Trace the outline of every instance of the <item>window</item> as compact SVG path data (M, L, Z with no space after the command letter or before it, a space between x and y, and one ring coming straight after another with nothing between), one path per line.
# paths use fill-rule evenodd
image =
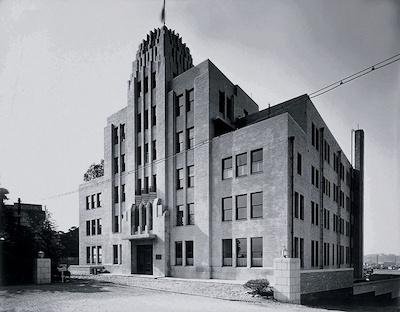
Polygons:
M222 221L232 221L232 197L222 198Z
M125 184L122 184L121 187L121 198L122 202L125 202L126 198L125 188Z
M117 127L113 127L112 131L113 133L113 140L114 144L118 144L118 129Z
M122 244L120 244L119 247L119 264L122 264Z
M144 163L147 163L149 160L149 144L147 143L145 143L144 148Z
M90 208L90 196L86 196L86 210L89 210Z
M222 242L222 265L225 266L232 266L232 239L223 239Z
M219 111L225 118L225 92L219 91Z
M237 155L236 158L236 175L237 177L246 175L247 173L247 153L242 153L244 154Z
M304 220L304 196L300 194L300 212L299 210L300 215L300 219L303 220Z
M182 94L176 97L176 116L180 116L183 115L184 111L184 107L183 96Z
M182 189L184 185L184 172L182 167L181 169L177 169L177 189Z
M180 266L182 265L182 243L181 241L177 241L176 243L175 241L175 265Z
M319 252L318 247L318 241L311 240L311 266L318 266L318 256Z
M137 149L137 154L136 156L137 160L137 164L140 165L141 165L142 161L141 152L141 147L140 145Z
M91 221L86 221L86 235L89 236L90 234L91 229L90 222Z
M187 149L192 149L194 146L194 128L192 127L188 129L187 130Z
M324 141L324 156L325 162L326 160L329 165L330 163L330 145L326 142L328 141Z
M330 211L326 209L324 209L324 227L325 229L329 229L330 225L329 226L330 222Z
M190 112L188 111L193 111L194 109L194 90L192 89L188 91L187 96L187 111Z
M97 219L97 233L98 235L102 234L102 229L101 218L99 219Z
M152 126L155 126L156 124L156 108L157 107L153 106L151 108L151 114Z
M251 152L251 173L263 172L263 150L261 149L256 150Z
M234 113L233 102L232 98L227 97L227 116L232 122L234 119Z
M302 267L304 267L304 239L302 238L300 238L300 265Z
M157 182L156 175L152 175L152 181L153 191L156 192L157 188Z
M95 207L95 194L91 195L91 208L94 209Z
M297 172L300 176L302 173L302 155L299 153L297 153Z
M194 185L194 165L187 167L188 171L188 175L187 186L189 187L193 187Z
M141 131L141 113L139 113L137 114L136 123L136 128L138 133L142 132Z
M114 232L119 232L119 216L114 216Z
M152 143L152 160L156 160L157 158L156 142L156 140L153 140Z
M113 245L113 264L118 264L118 245Z
M115 186L114 189L114 203L118 203L119 201L118 186Z
M97 256L96 251L96 247L94 246L92 246L92 253L91 257L92 255L91 259L92 257L91 262L93 264L95 264L97 259L96 260Z
M121 172L124 172L126 168L125 159L125 155L121 155Z
M86 263L89 264L90 264L91 257L91 253L90 250L91 252L91 247L87 246L89 247L86 247Z
M156 72L152 72L151 75L151 85L152 89L156 88Z
M313 166L311 166L311 181L312 185L313 185L318 188L319 188L319 171Z
M190 225L194 225L195 223L195 218L194 203L191 203L187 205L188 217L187 224Z
M102 246L97 246L97 263L100 264L102 263Z
M299 219L304 220L304 196L300 194L297 192L295 192L294 201L294 217Z
M184 225L184 214L183 205L178 205L177 208L177 216L176 225L178 226L180 226Z
M222 160L222 165L223 171L222 178L223 180L227 179L232 178L232 157L229 157Z
M125 141L125 124L121 124L120 127L120 138L121 142Z
M263 216L263 193L261 192L257 192L259 193L255 193L251 194L251 218L262 218Z
M137 96L140 97L141 95L141 81L138 81L136 85L137 87Z
M92 220L91 223L92 226L91 227L92 235L96 235L96 220Z
M263 241L262 237L259 237L255 238L251 238L251 266L254 267L262 267L263 255Z
M318 225L318 214L319 216L318 207L319 206L318 204L311 201L311 223L315 225Z
M145 76L144 81L144 92L147 93L148 91L148 76Z
M237 261L237 267L246 267L247 265L247 239L245 238L238 238L240 239L236 239Z
M317 149L315 150L319 150L319 131L317 127L316 127L314 123L312 123L312 145Z
M183 132L178 132L176 135L176 152L178 153L183 151Z
M330 250L329 251L330 244L328 243L324 243L324 261L323 259L324 266L329 266Z
M295 192L294 203L294 217L297 218L299 217L299 193L297 192Z
M247 194L243 195L236 196L236 219L239 220L243 219L247 219Z
M101 207L101 193L97 193L97 207Z
M119 168L118 163L118 157L114 157L114 173L118 173L118 168L119 170L118 166Z
M149 121L148 110L147 108L144 112L144 129L148 129L149 125Z
M186 246L186 265L189 266L193 266L194 254L193 241L187 241L185 242Z

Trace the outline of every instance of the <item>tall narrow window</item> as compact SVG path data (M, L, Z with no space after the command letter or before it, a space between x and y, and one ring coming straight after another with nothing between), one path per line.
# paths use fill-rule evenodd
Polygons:
M222 170L223 170L222 174L222 178L223 180L227 179L232 178L233 174L232 173L232 157L229 157L222 160Z
M194 185L194 165L187 167L188 171L188 175L187 186L189 187L193 187Z
M121 142L125 141L125 124L121 124L120 127L120 140Z
M182 265L182 253L183 255L182 248L182 241L178 241L176 242L175 243L175 265L180 266Z
M304 267L304 239L302 238L300 238L300 265L302 267Z
M97 219L97 234L100 235L102 234L102 229L101 218L99 219Z
M113 264L118 264L118 245L113 245Z
M102 263L102 246L97 246L97 263L100 264Z
M176 97L176 116L180 116L183 115L184 111L184 104L183 100L184 98L182 94Z
M263 255L263 241L262 237L259 237L255 238L251 238L251 266L254 267L262 267Z
M147 93L149 88L148 87L148 78L147 75L144 79L144 93Z
M149 121L148 110L147 108L144 112L144 129L148 129L149 125Z
M137 89L137 96L140 97L141 95L142 88L141 87L141 81L138 81L136 85Z
M222 256L223 266L232 266L232 239L223 239L222 242Z
M101 193L97 193L97 207L101 207Z
M259 193L255 193L251 194L251 218L262 218L263 216L263 192L257 192Z
M297 218L299 217L299 193L297 192L295 192L294 203L294 217Z
M177 189L182 189L184 185L184 172L183 168L181 168L177 170Z
M121 187L121 198L122 202L125 202L126 198L125 185L126 184L122 184Z
M86 210L89 210L90 208L90 196L86 196Z
M141 165L142 161L141 151L141 147L140 145L137 149L136 160L137 158L137 164L140 165Z
M225 118L225 92L219 91L219 111Z
M259 150L252 151L251 154L251 173L263 172L263 149L257 149Z
M96 246L92 246L92 256L91 263L94 264L95 264L97 259Z
M115 157L114 160L114 173L118 173L119 169L118 171L119 168L118 163L118 157Z
M194 146L194 127L190 127L192 128L187 129L187 149L192 149Z
M186 246L186 265L189 266L193 266L194 254L193 241L187 241L185 242Z
M119 199L118 186L115 186L114 189L114 203L118 203L119 201Z
M237 155L236 158L236 175L237 177L246 175L247 173L247 153L242 153L244 154Z
M184 225L184 214L183 205L178 205L177 208L177 215L176 224L177 226L181 226Z
M300 176L302 173L302 155L299 153L297 153L297 172Z
M194 203L191 203L187 205L187 220L188 218L187 223L189 225L194 225L195 223L195 218Z
M232 219L232 197L222 198L222 221L231 221Z
M136 119L136 129L139 134L141 131L141 113L138 113Z
M246 267L247 265L247 239L245 238L238 238L240 239L236 239L236 243L237 259L237 267Z
M94 209L95 207L95 194L91 195L91 208Z
M234 113L233 102L232 98L227 97L227 116L232 122L234 119Z
M157 158L156 142L156 140L153 140L152 143L152 160L156 160Z
M152 106L151 109L151 114L152 126L155 126L156 124L156 106Z
M149 160L149 144L147 143L145 143L144 148L144 163L147 163Z
M157 191L157 182L156 175L152 175L152 184L153 188L152 191L155 192Z
M243 195L236 196L236 219L239 220L243 219L247 219L247 194Z
M118 144L118 129L119 128L115 127L113 129L113 140L114 144Z
M125 159L125 155L121 155L121 172L125 172L126 166Z
M91 221L86 221L86 235L89 236L90 234L91 229L90 222Z
M178 132L176 135L176 152L178 153L183 151L183 132Z
M96 220L92 220L91 223L92 226L91 227L92 235L96 235Z
M301 221L302 220L304 220L304 196L300 194L300 210L299 212Z
M86 247L86 263L89 264L90 264L91 257L91 253L90 250L91 252L91 247L87 246L89 247Z
M152 72L151 75L151 85L152 89L156 88L156 72Z
M188 111L193 111L194 109L194 90L192 89L188 91L187 96L187 111L190 112Z

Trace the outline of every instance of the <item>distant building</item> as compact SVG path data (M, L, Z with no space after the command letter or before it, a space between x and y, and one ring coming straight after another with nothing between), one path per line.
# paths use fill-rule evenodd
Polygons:
M355 132L355 167L354 169L308 96L303 95L261 111L258 106L239 86L234 84L208 59L194 67L189 50L176 33L165 27L150 33L140 45L134 62L128 86L128 103L126 107L109 117L104 132L104 176L80 185L80 266L103 265L109 272L192 278L247 279L273 276L273 259L281 256L284 249L289 250L289 257L300 258L303 270L320 269L355 268L355 276L362 277L363 241L363 157L364 135L362 129Z
M19 203L21 204L15 203L12 205L4 205L5 209L12 212L13 217L14 215L14 220L22 226L24 226L32 228L36 228L42 226L46 218L46 214L44 210L42 210L42 205L37 204Z

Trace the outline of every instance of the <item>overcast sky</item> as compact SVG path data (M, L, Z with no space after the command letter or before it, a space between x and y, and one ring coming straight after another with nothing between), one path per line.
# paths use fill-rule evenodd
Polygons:
M108 116L126 106L127 83L138 46L150 31L161 26L160 17L163 0L31 0L27 1L0 0L0 186L9 189L11 201L35 202L45 205L60 229L64 231L78 224L78 188L88 167L103 158L103 131ZM188 1L166 0L166 25L180 34L191 51L195 65L209 58L233 83L242 87L263 109L300 95L310 93L395 55L400 54L400 2L387 0L374 1L364 0L339 1L319 0ZM400 126L400 105L399 101L400 61L375 71L312 100L349 159L350 155L351 129L363 128L365 132L365 253L379 252L400 254Z

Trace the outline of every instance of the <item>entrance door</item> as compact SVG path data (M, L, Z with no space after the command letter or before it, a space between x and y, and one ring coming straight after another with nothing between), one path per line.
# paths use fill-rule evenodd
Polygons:
M145 274L152 275L153 273L153 262L152 264L153 258L152 245L138 245L137 248L137 273L141 274Z

